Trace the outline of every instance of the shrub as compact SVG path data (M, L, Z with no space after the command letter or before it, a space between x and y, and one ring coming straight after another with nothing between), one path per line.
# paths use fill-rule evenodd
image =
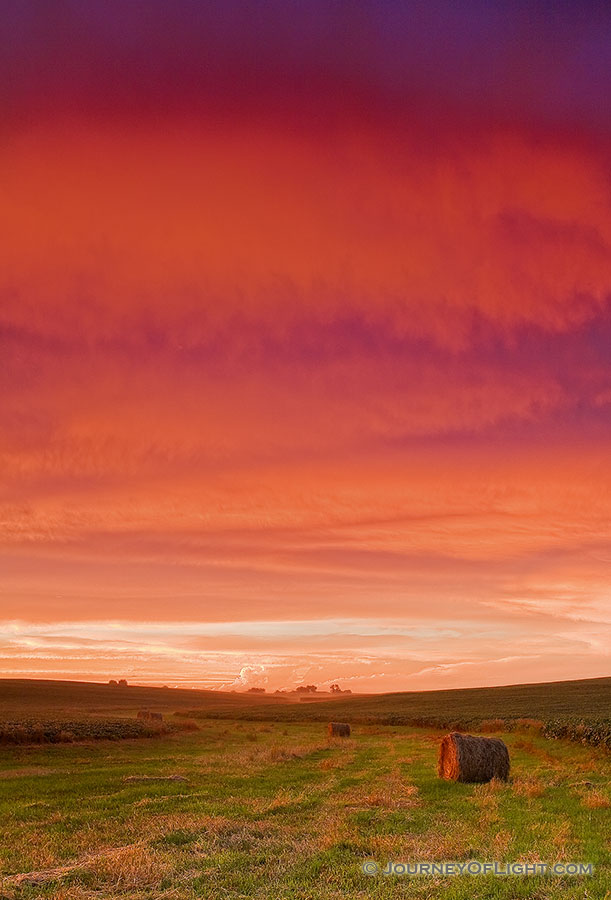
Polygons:
M611 752L611 719L589 720L590 721L568 719L556 719L545 722L542 731L543 736L550 739L566 739L588 745L599 747Z
M134 719L107 720L103 719L86 719L77 721L68 721L64 720L43 722L22 721L18 722L7 722L0 724L0 744L31 744L56 743L78 741L130 739L161 735L176 729L170 726L156 725Z

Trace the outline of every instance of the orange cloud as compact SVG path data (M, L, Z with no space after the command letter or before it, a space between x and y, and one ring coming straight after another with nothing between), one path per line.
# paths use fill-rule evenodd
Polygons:
M331 133L241 122L197 124L167 117L164 127L74 120L12 133L0 152L6 183L3 200L11 228L1 248L3 345L0 459L6 481L0 507L4 620L103 624L94 649L83 656L83 633L57 644L36 633L26 645L6 639L4 671L67 672L103 673L106 665L128 659L139 677L155 680L170 666L185 680L230 685L241 669L262 673L278 686L291 678L350 679L362 687L434 686L446 677L465 683L557 676L563 652L574 654L574 674L603 674L608 644L594 636L607 624L609 452L611 225L605 148L490 128L452 135L440 146L419 143L418 128L384 122L378 130L346 123ZM276 640L262 648L251 632L201 635L202 646L219 657L213 680L172 630L174 622L203 623L284 622ZM306 628L295 639L286 622L341 619L336 655ZM121 635L149 620L167 630L119 648L107 636L116 619ZM437 624L436 644L384 631L396 622ZM373 618L379 630L353 638L350 621ZM456 642L443 631L448 622L461 624ZM535 628L534 644L515 653Z
M407 130L378 135L360 129L340 134L290 137L280 131L197 126L169 120L165 137L144 128L125 131L113 125L36 128L7 142L1 155L7 183L4 201L11 228L1 252L12 325L73 341L138 340L141 328L162 330L167 339L189 349L232 327L236 316L265 326L267 332L283 338L304 313L323 323L349 310L373 321L380 315L392 322L398 334L430 335L453 346L469 337L470 313L476 312L506 328L530 322L552 330L567 328L594 314L607 297L610 273L611 216L606 191L607 157L569 145L534 144L526 137L493 132L424 154Z

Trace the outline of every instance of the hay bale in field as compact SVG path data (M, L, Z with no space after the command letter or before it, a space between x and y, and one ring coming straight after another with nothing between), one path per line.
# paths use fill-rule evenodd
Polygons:
M332 722L328 724L327 728L329 736L336 737L349 737L351 733L351 728L349 724L345 723L340 723Z
M464 782L482 783L497 778L504 781L508 780L510 765L509 752L504 742L500 739L474 736L457 732L453 732L443 738L440 746L438 762L438 775L443 778Z
M163 714L159 712L151 712L150 715L150 721L162 723L160 722L163 722Z

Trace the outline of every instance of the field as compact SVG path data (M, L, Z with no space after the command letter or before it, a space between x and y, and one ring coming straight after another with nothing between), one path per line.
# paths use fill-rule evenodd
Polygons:
M586 714L588 718L608 718L611 714L611 677L593 679L500 687L384 694L346 695L316 703L302 702L293 694L256 694L131 686L124 688L92 683L42 680L0 679L0 721L21 716L32 718L43 715L70 719L77 710L80 716L132 716L141 707L164 712L193 711L202 716L291 721L326 721L331 717L348 716L351 721L386 724L410 724L413 718L440 718L471 720L529 717L545 719Z
M502 734L512 756L512 780L507 784L467 785L441 781L434 772L441 730L403 725L357 724L350 739L329 741L320 721L251 721L235 718L198 718L198 729L132 740L0 746L1 897L17 899L95 900L161 898L257 898L273 900L322 900L326 898L493 898L546 900L607 897L611 880L611 758L601 749L515 730ZM121 695L104 686L21 682L21 703L29 718L51 717L132 717L134 704L152 706L155 697L171 721L173 711L194 708L194 693L128 687ZM580 876L402 875L363 874L362 863L369 860L378 864L444 861L557 862L593 863L593 874ZM248 698L241 695L208 698L197 693L200 711L220 703L219 715L228 715L224 705L233 704L239 716L256 715L273 704L279 714L319 715L335 703L372 705L372 698L356 698L309 705ZM15 681L1 686L0 717L14 718L18 701ZM602 683L576 682L587 694L605 688ZM396 705L398 697L427 695L390 695L379 702ZM494 713L481 704L481 715Z
M585 680L501 687L371 695L347 695L310 702L301 702L298 694L259 695L255 694L130 686L121 688L103 684L22 680L0 680L0 744L19 723L26 722L29 728L43 724L57 732L68 729L76 735L94 738L97 729L100 737L134 737L134 730L147 731L133 719L141 708L175 715L168 727L180 727L181 716L198 720L209 718L243 719L253 721L326 722L333 719L362 724L413 725L452 730L487 730L496 722L496 730L512 729L523 719L538 720L547 737L570 737L581 742L606 746L611 752L611 677ZM81 724L74 722L76 712Z

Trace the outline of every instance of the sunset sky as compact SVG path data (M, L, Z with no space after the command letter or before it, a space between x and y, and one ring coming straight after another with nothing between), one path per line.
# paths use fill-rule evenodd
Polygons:
M611 635L611 4L470 0L287 0L200 2L193 0L8 0L2 7L0 141L0 675L235 688L289 688L305 682L369 691L433 689L609 675Z

